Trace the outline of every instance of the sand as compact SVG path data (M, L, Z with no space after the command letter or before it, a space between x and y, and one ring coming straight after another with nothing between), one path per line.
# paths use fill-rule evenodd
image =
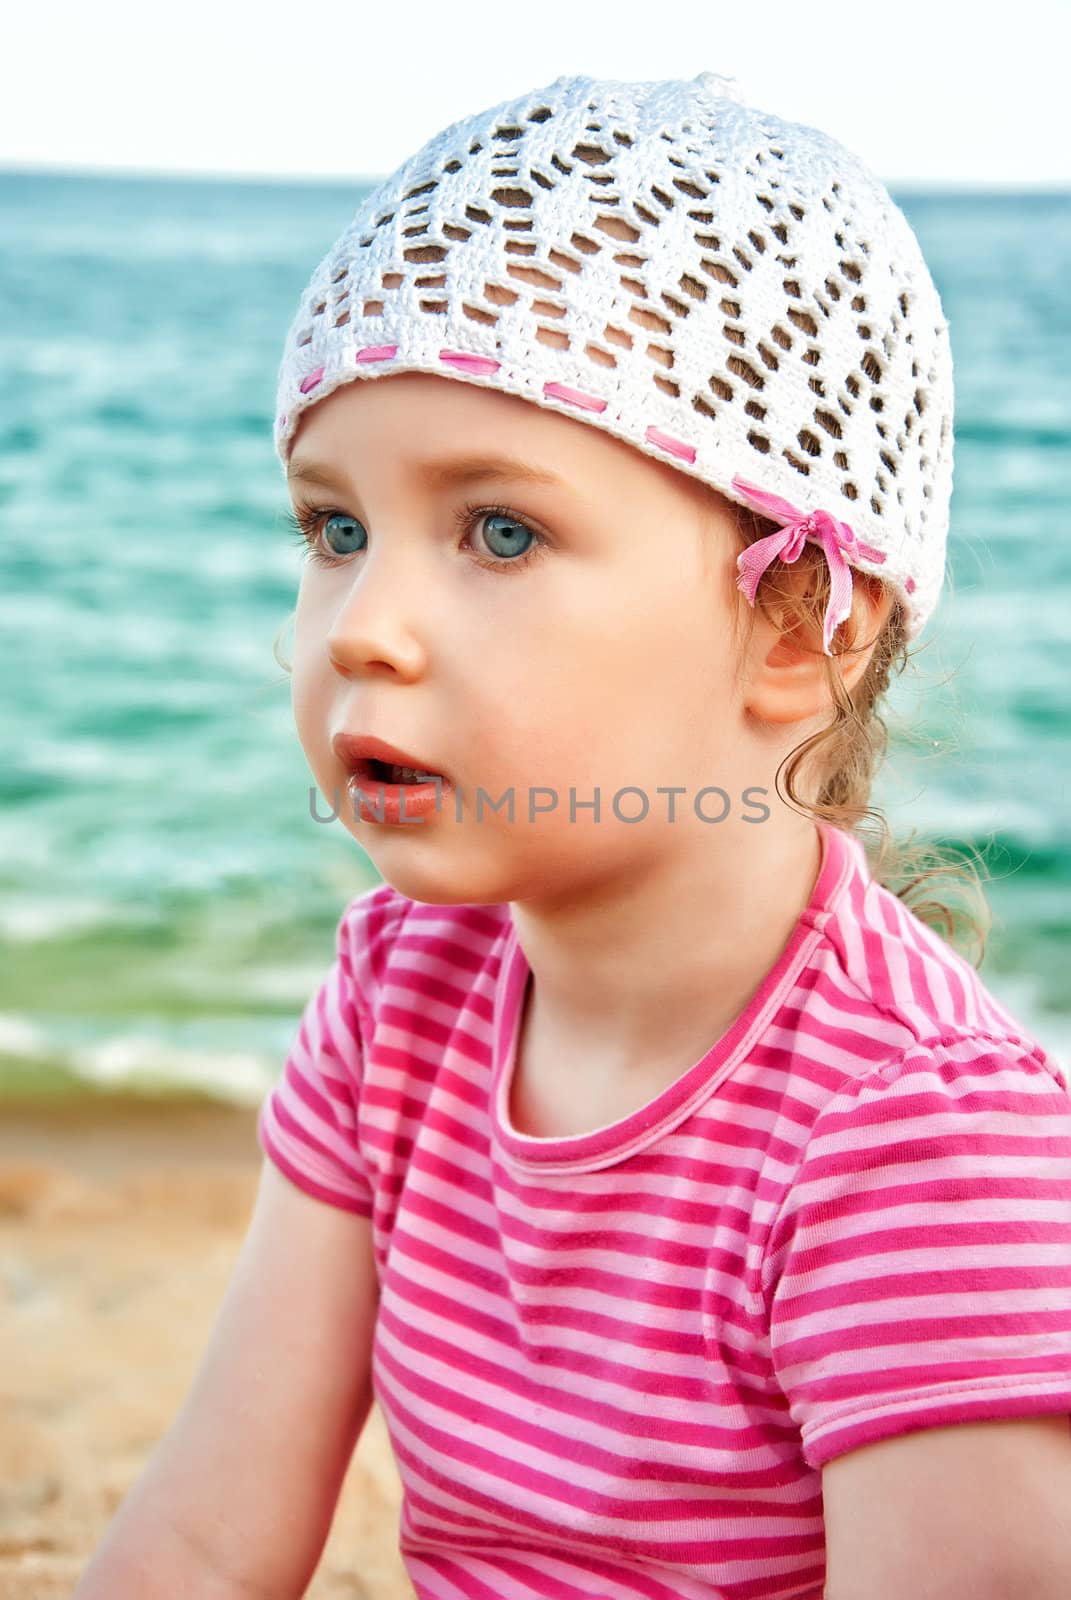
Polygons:
M102 1094L82 1101L0 1101L0 1600L67 1600L112 1517L183 1401L211 1331L251 1214L260 1160L254 1112L201 1101L155 1103ZM414 1600L396 1548L400 1485L381 1415L375 1406L349 1468L328 1542L307 1595L316 1600Z

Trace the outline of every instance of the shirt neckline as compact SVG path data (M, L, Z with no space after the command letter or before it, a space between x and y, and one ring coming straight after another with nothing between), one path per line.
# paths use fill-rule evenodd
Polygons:
M821 843L820 865L812 893L786 945L739 1016L696 1064L644 1105L613 1123L575 1135L545 1138L520 1133L508 1118L522 1007L532 973L509 918L494 1009L491 1120L494 1141L503 1160L516 1170L545 1174L598 1170L626 1159L678 1125L733 1071L774 1017L823 934L854 871L863 865L861 842L828 822L816 821Z

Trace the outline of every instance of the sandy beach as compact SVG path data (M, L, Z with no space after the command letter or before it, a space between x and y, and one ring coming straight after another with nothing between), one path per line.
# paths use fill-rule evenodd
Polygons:
M0 1575L0 1600L56 1600L69 1596L116 1510L182 1403L210 1333L252 1210L259 1164L254 1112L201 1101L161 1102L101 1094L81 1101L4 1102L0 1111ZM315 1600L413 1600L396 1546L400 1487L381 1415L374 1407L344 1483L329 1541L307 1595Z

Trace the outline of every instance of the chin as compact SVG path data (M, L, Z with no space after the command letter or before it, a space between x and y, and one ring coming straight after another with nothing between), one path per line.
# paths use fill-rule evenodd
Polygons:
M444 853L435 859L408 840L399 841L396 849L387 847L387 841L367 836L381 826L373 823L368 830L359 830L355 836L380 876L402 895L416 902L435 905L494 904L505 903L511 896L512 884L509 876L488 859L465 862Z

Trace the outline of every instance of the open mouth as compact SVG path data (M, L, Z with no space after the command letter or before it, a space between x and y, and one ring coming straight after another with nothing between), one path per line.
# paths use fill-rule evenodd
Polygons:
M409 785L436 780L447 781L444 775L396 765L371 758L364 758L357 765L356 776L372 781L403 785Z

